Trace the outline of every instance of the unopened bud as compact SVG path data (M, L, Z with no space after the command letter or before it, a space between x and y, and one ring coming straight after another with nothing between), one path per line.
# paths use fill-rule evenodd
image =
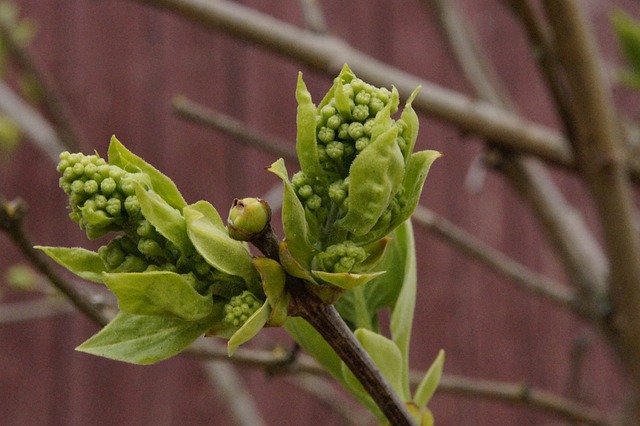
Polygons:
M235 199L229 213L228 222L229 235L235 240L244 241L249 241L261 235L265 230L271 219L271 210L267 202L258 198L246 198L242 199Z

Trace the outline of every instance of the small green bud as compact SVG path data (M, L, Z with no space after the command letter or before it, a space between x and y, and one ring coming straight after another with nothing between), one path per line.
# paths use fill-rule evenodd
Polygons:
M228 222L229 235L234 239L241 241L249 241L261 235L267 228L270 222L271 216L271 210L268 204L264 200L257 198L246 198L242 199L235 199L229 213Z

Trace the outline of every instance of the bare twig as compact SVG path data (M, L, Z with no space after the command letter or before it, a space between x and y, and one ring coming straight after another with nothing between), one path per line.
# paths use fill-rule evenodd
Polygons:
M492 148L487 156L489 164L498 168L526 201L530 204L559 253L571 279L581 291L580 296L573 306L574 310L594 319L600 318L598 314L604 292L607 264L606 260L598 245L584 223L579 213L568 204L542 165L535 159L516 154L505 152L499 148ZM512 103L494 77L490 66L477 49L472 36L462 24L455 8L447 0L432 0L432 3L442 17L441 22L455 55L469 82L480 96L493 103L513 108ZM492 140L488 145L493 146Z
M443 217L422 206L418 206L412 217L416 224L423 227L429 231L442 238L461 252L470 256L482 262L496 272L508 278L527 290L562 306L572 306L576 303L573 291L549 279L538 274L484 243L451 223Z
M606 281L608 273L608 263L599 245L587 227L581 216L565 199L547 173L543 166L533 159L517 158L504 154L497 154L492 157L493 165L501 170L519 193L528 203L535 213L537 219L541 222L560 256L571 280L581 292L577 302L583 310L592 314L592 319L600 320L602 312L606 312Z
M25 102L4 82L0 80L0 110L16 122L26 134L53 162L57 162L60 152L64 151L65 147L58 137L54 128L38 112Z
M42 297L37 299L22 302L4 303L0 304L0 325L31 320L35 320L50 317L55 315L64 314L75 312L74 306L62 299L53 301L46 297Z
M300 3L302 10L306 26L308 29L316 33L326 33L328 30L327 24L322 10L318 0L300 0Z
M42 94L42 98L46 111L54 123L57 135L63 145L69 150L78 150L82 143L81 131L65 100L58 92L57 88L52 79L43 67L39 66L36 60L29 50L20 44L15 38L13 32L5 20L0 19L0 34L8 51L15 59L18 64L27 75L32 78L33 83L35 83Z
M291 158L295 158L295 148L285 141L274 136L267 136L249 127L244 123L229 116L195 103L182 96L178 96L174 98L172 105L174 112L181 117L213 129L221 131L236 138L240 143L257 148L280 157Z
M523 384L484 380L447 374L443 374L438 391L444 394L454 394L463 397L489 399L505 403L525 404L527 408L532 409L562 418L568 421L580 421L590 425L606 425L610 424L604 415L596 410L571 399L565 398L537 388ZM240 347L233 357L229 358L225 348L216 348L202 341L198 341L184 353L207 359L227 360L241 366L263 369L271 374L327 376L327 372L314 361L305 356L299 357L294 362L284 362L284 357L276 352L256 349L251 349ZM426 372L413 370L410 373L410 381L413 386L418 385Z
M470 397L491 399L518 404L524 404L528 407L537 409L546 413L555 415L569 421L576 421L591 425L604 426L612 423L598 411L572 400L555 395L536 389L525 384L509 383L466 378L461 376L443 375L438 392L448 393Z
M74 286L59 277L50 265L45 259L43 254L35 249L24 227L24 219L27 207L25 203L20 200L6 201L0 194L0 229L8 235L23 254L31 263L35 267L50 280L53 285L59 290L84 314L95 323L101 326L107 324L107 319L91 300Z
M609 89L605 82L596 46L581 4L574 0L568 0L560 2L545 0L544 6L558 46L562 65L571 89L573 103L576 110L576 151L581 165L580 170L590 190L599 215L611 272L609 283L613 312L608 323L614 344L636 388L640 390L640 333L640 257L640 244L634 224L635 213L624 153L622 132L616 116ZM640 408L636 419L640 422Z

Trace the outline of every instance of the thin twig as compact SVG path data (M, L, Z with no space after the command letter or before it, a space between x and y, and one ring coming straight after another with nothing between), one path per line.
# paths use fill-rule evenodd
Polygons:
M223 399L225 406L234 420L234 424L238 426L262 426L266 424L261 415L254 399L251 393L247 391L246 386L244 386L242 377L237 373L232 365L219 361L202 362L203 368L207 375L215 392Z
M18 125L25 133L53 162L57 162L60 152L64 151L65 147L58 137L55 130L45 118L40 115L40 113L25 102L4 82L0 80L0 110L18 124Z
M565 199L542 165L536 160L496 153L492 158L492 165L500 170L506 176L522 198L526 200L533 210L537 219L541 222L562 260L570 279L580 292L575 308L582 310L591 318L598 321L602 318L601 314L607 310L606 295L606 281L608 274L608 263L602 249L585 224L581 215Z
M461 252L478 260L496 272L508 278L528 291L545 298L559 305L572 307L575 303L575 297L574 292L558 283L538 274L495 249L489 246L453 224L443 217L422 206L418 206L414 212L412 218L416 224L423 227L437 236L442 238Z
M221 131L234 137L241 143L245 145L255 147L279 157L291 158L295 158L295 148L282 139L272 136L266 136L250 128L244 123L229 116L203 106L191 101L183 96L178 96L174 98L172 105L173 110L178 116L213 129Z
M25 203L20 200L7 201L0 194L0 229L7 234L18 248L34 267L49 279L53 285L67 297L79 310L95 323L101 326L107 324L107 319L91 300L88 296L69 283L58 276L50 265L45 259L43 254L35 249L25 229L24 220L27 208Z
M76 311L73 305L61 299L53 301L46 296L35 299L22 302L4 303L0 303L0 325L52 317L55 315L71 313Z
M450 375L443 375L438 390L440 392L454 394L461 396L490 399L517 404L524 404L529 408L533 408L562 418L568 421L577 421L590 425L604 426L612 424L608 419L595 409L566 398L533 388L525 384L497 382Z
M51 78L44 68L38 65L37 61L30 51L19 43L14 37L14 33L6 21L0 18L0 35L10 55L12 55L25 74L32 78L32 82L37 85L39 90L42 95L43 105L46 111L54 123L57 134L60 140L67 150L74 151L78 150L82 145L82 139L80 127L77 123L66 102L58 91L56 86Z

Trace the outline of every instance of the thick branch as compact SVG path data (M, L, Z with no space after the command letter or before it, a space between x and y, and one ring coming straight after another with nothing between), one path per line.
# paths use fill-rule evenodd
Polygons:
M374 84L385 86L395 85L402 94L408 95L420 84L422 89L413 103L414 108L451 123L470 133L474 133L516 150L536 155L550 162L571 167L574 160L573 155L565 138L553 130L522 119L515 115L482 101L476 101L459 93L434 84L379 61L353 48L340 39L330 35L312 33L276 19L236 3L223 0L212 1L200 0L136 0L158 7L173 11L208 28L222 31L252 42L267 49L302 62L318 70L334 75L338 73L344 63L348 63L361 78Z
M609 285L613 312L610 323L613 341L636 387L640 390L640 311L640 245L634 225L635 215L626 162L624 156L622 132L618 123L610 93L604 78L598 52L580 3L574 0L556 1L548 0L544 2L560 53L560 59L572 90L573 102L577 116L575 145L581 171L588 185L598 212L611 269Z

